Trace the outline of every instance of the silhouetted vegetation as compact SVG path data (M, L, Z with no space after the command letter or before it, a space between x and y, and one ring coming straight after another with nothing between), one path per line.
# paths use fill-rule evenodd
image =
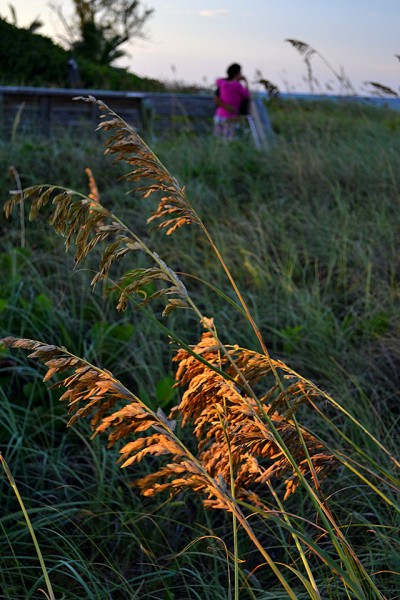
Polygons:
M142 8L139 0L91 0L74 0L75 18L72 19L72 25L67 25L68 32L77 39L71 40L71 50L75 51L78 56L89 59L97 64L110 65L117 59L127 54L121 47L129 41L135 38L144 38L143 28L149 18L153 14L153 9ZM66 24L64 16L60 8L59 15Z
M69 87L67 65L69 53L50 39L44 36L32 33L26 29L20 29L0 18L0 85L12 85L46 87ZM80 58L78 66L82 87L117 90L159 90L164 88L163 84L155 80L139 77L123 69L97 64L85 58Z

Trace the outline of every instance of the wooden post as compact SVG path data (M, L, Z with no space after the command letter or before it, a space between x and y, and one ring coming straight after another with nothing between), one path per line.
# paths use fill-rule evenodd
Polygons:
M48 136L50 131L51 111L51 100L48 95L40 96L39 105L39 116L40 130L44 135Z
M0 92L0 132L3 136L4 135L5 129L4 107L4 96L2 92Z

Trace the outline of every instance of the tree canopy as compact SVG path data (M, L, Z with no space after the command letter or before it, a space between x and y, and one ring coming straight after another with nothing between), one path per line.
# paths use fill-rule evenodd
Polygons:
M139 0L73 0L75 14L71 25L67 26L72 39L71 48L77 55L102 65L110 65L118 58L127 54L121 47L127 42L133 39L145 37L144 27L154 9L143 8Z

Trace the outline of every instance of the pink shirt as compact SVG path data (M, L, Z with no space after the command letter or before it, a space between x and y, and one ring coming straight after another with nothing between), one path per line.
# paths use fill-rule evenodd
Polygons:
M217 107L216 114L217 115L223 118L233 117L239 114L239 110L242 100L250 98L250 94L247 88L242 85L238 80L217 79L216 84L219 89L219 96L222 101L234 107L235 111L234 113L228 111L222 107Z

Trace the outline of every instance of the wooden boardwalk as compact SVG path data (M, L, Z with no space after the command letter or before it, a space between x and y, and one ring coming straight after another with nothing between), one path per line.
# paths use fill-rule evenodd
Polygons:
M13 130L23 133L37 132L45 135L56 134L63 130L74 129L78 127L94 130L99 122L99 114L95 105L81 101L74 101L73 98L91 95L98 99L102 100L140 133L151 136L170 131L178 132L183 131L201 133L212 132L212 119L215 108L212 94L155 93L119 92L100 90L45 88L0 86L0 126L2 135L9 136ZM252 114L254 123L261 143L273 134L265 105L260 98L254 97Z
M95 129L99 121L99 113L97 108L94 104L72 100L77 97L92 95L102 100L125 119L136 127L142 127L144 120L143 110L145 94L96 90L21 87L0 87L0 124L2 132L7 135L14 127L23 132L37 132L47 135L51 133L57 133L61 130L87 125Z

